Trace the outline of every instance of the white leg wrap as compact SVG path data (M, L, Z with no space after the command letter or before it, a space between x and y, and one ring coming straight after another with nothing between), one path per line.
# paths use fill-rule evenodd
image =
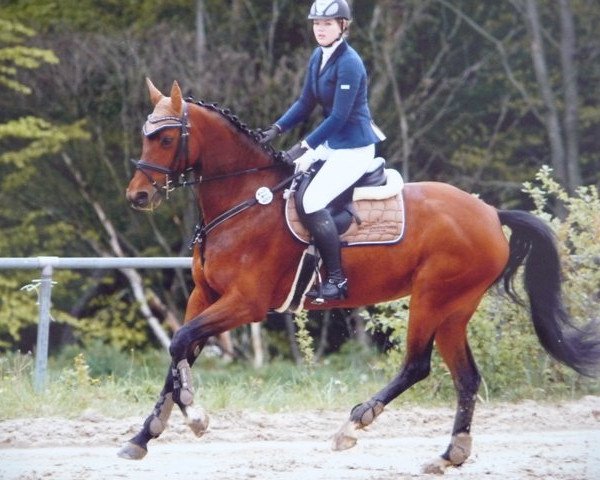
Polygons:
M471 452L472 444L472 440L471 436L467 433L461 433L457 435L452 437L450 448L448 454L450 462L454 465L460 465L466 461L469 456Z
M167 393L162 401L153 413L152 419L149 423L148 426L150 433L154 436L158 436L164 431L167 426L169 417L170 417L174 403L172 396L172 393Z
M199 437L203 436L206 432L208 428L209 422L209 417L202 408L194 407L187 407L184 412L185 418L185 422L196 436Z
M453 436L447 453L448 459L442 457L438 457L432 461L425 464L422 468L422 473L429 474L443 474L448 467L453 466L460 466L465 462L471 453L472 439L468 433L460 433L460 434Z
M190 406L193 402L194 394L194 390L192 385L191 372L191 368L186 358L177 363L177 371L178 369L181 385L181 390L179 396L180 402L185 406Z

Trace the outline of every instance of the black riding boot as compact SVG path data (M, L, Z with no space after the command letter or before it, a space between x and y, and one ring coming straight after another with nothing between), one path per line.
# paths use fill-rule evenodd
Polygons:
M347 280L341 268L341 248L337 228L329 211L324 209L305 216L304 222L314 239L315 245L322 257L327 271L327 278L322 284L320 289L311 289L306 295L311 298L327 300L342 299L347 296Z

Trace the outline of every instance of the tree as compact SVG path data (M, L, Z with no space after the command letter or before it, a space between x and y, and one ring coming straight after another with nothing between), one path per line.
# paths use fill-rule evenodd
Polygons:
M187 95L228 107L251 127L263 127L274 121L297 97L304 79L307 60L315 45L306 15L307 4L288 0L200 0L97 2L93 0L10 0L0 5L0 17L33 26L40 35L19 37L60 58L60 63L41 62L41 67L27 71L28 96L0 86L0 123L20 120L5 131L0 147L10 147L10 156L0 162L0 218L5 234L0 240L1 251L19 256L35 254L80 255L115 254L115 239L124 255L189 255L188 244L198 217L188 191L178 191L152 216L131 212L122 195L132 171L129 159L140 154L140 126L150 109L143 79L148 75L163 90L177 79ZM355 15L348 40L361 54L369 72L371 108L375 120L389 138L377 147L390 166L402 169L408 181L441 180L478 194L498 207L530 207L530 200L521 193L522 182L532 178L542 163L551 163L556 149L549 143L547 104L535 71L531 49L533 29L527 19L526 0L506 2L480 2L476 0L367 0L353 3ZM600 182L600 141L596 134L600 120L599 94L600 76L600 43L596 31L600 16L596 0L558 1L536 0L547 79L566 163L571 166L577 157L583 183ZM103 331L125 339L119 346L149 345L153 338L125 275L106 272L85 277L73 274L63 278L53 295L57 309L74 310L88 328L101 325ZM143 285L151 312L163 327L178 328L191 282L187 272L144 272ZM304 125L277 141L276 147L287 148L313 128L320 111ZM93 141L67 142L79 131L87 131ZM323 331L322 339L334 337L335 314L329 331ZM22 73L8 77L13 81L25 78ZM33 152L47 152L34 161Z
M9 119L0 125L0 145L5 146L4 151L0 156L1 188L3 200L0 210L0 221L3 227L3 237L0 241L0 252L11 253L11 246L17 244L31 235L31 226L37 224L38 228L35 233L42 234L46 227L38 223L39 217L32 211L24 218L6 194L16 188L22 188L24 183L35 174L35 161L48 153L56 153L72 140L89 138L82 122L58 126L38 117L30 115L15 119ZM34 70L39 68L44 64L55 64L59 61L51 50L25 46L24 42L36 33L19 23L0 19L0 90L9 90L21 95L31 95L32 89L20 80L19 74L22 69ZM19 287L26 283L25 277L21 274L0 277L0 290L3 294L0 305L4 313L0 318L0 345L20 339L21 328L35 322L36 315L31 298L17 292ZM52 228L55 234L61 231L63 226L55 224ZM17 150L10 146L16 142L23 147Z
M561 120L559 102L554 90L545 50L539 9L537 0L525 0L524 5L514 2L522 8L522 12L526 21L531 39L531 51L532 61L544 110L543 120L551 148L551 162L558 178L567 188L572 193L581 183L581 176L579 168L578 147L578 112L577 73L575 58L576 42L572 11L569 0L558 0L561 36L558 42L561 61L562 82L564 113Z
M7 140L14 138L30 142L20 150L16 151L7 148L0 156L0 162L21 168L28 162L36 159L49 152L54 153L58 152L66 143L75 139L84 139L89 137L82 122L76 122L70 125L56 126L46 120L29 115L16 119L12 119L0 125L0 144L7 144ZM24 42L29 38L35 35L35 32L19 23L0 19L0 86L23 95L31 95L32 89L20 80L19 75L20 71L24 69L31 70L39 68L44 64L58 64L58 59L52 50L25 46Z

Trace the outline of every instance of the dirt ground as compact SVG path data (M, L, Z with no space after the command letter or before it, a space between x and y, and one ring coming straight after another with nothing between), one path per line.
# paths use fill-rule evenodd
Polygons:
M454 413L452 408L397 407L386 410L368 430L361 433L357 447L343 452L331 451L331 438L347 417L346 411L306 411L297 413L223 412L211 415L211 428L203 438L197 440L184 424L179 413L173 415L168 430L157 440L151 443L149 454L141 461L122 460L116 454L119 446L137 432L146 413L140 411L140 417L115 420L88 410L79 419L41 418L0 421L0 480L36 480L157 479L265 480L286 479L311 480L391 480L440 478L433 475L420 474L421 465L446 450ZM473 454L461 468L450 469L445 476L470 480L600 480L600 397L589 396L577 401L548 404L529 402L500 405L478 404L473 429Z

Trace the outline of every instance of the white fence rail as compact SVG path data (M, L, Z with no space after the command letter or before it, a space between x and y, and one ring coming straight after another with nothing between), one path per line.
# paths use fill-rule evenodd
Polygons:
M41 270L41 277L33 281L38 290L38 298L39 320L37 334L37 343L35 355L34 388L38 393L45 387L47 372L49 332L51 299L51 294L53 282L52 278L54 269L153 269L192 268L192 257L64 257L40 256L27 258L0 258L0 269L22 269Z

